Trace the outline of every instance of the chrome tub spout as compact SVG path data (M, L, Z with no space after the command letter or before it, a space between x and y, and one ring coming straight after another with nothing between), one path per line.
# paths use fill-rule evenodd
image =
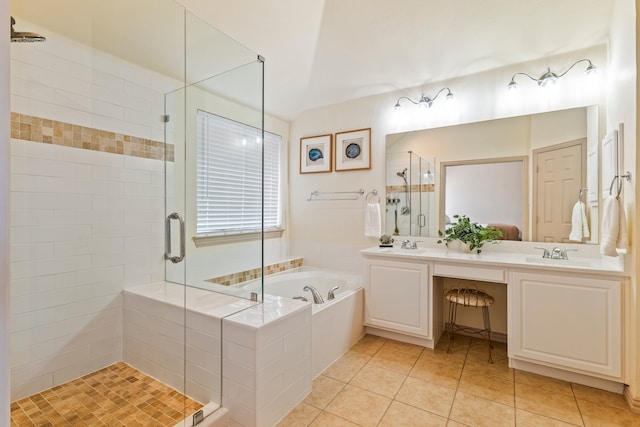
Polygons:
M313 299L315 304L322 304L324 303L324 299L316 288L312 286L306 286L302 289L305 291L309 291L312 293Z

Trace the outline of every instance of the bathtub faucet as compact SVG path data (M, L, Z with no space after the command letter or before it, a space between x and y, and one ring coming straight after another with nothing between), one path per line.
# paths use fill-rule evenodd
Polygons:
M312 293L313 299L315 304L322 304L324 303L324 299L316 288L312 286L306 286L302 289L305 291L309 291Z
M328 295L327 299L330 300L331 300L335 299L335 295L334 293L338 288L339 290L339 286L334 286L333 288L328 291Z

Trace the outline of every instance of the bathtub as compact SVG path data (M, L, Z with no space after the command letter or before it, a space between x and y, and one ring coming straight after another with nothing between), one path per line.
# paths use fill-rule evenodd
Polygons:
M306 266L265 277L264 293L286 298L305 297L312 306L312 378L316 377L341 356L364 335L363 315L364 295L361 276L347 272L322 269ZM311 292L302 290L307 285L315 287L323 297L325 302L321 304L314 304ZM260 292L260 280L256 280L238 286L246 292ZM340 286L334 293L335 299L331 300L327 299L328 291L336 286Z

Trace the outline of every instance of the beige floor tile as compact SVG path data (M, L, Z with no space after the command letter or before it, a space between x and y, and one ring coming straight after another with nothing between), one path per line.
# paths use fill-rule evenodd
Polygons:
M482 427L515 426L515 408L461 392L457 392L453 404L449 418L455 421L474 426Z
M322 375L347 383L355 376L362 367L363 367L371 357L350 351L344 355L325 370Z
M452 420L448 419L446 427L471 427L467 424L459 423L459 422Z
M381 427L396 427L400 426L421 427L445 427L447 423L447 419L439 416L402 403L397 401L393 401L378 426Z
M412 377L408 377L397 394L395 400L444 417L447 417L451 408L455 394L455 390L434 384L428 383Z
M402 352L405 353L417 356L423 351L424 347L418 345L392 340L388 340L383 346L384 349Z
M466 355L471 341L471 337L455 334L451 343L451 349L453 353L457 353L461 352ZM445 331L436 345L436 349L447 350L449 346L449 340L448 335Z
M309 426L316 427L358 427L358 425L342 418L327 412L322 412Z
M458 386L457 390L462 392L510 406L514 406L515 403L514 386L513 382L471 373L463 372L461 379Z
M582 419L574 397L559 393L552 393L534 386L517 383L515 385L516 408L521 409L541 415L577 425L582 425Z
M534 387L553 393L565 394L569 396L573 396L573 391L569 382L540 375L537 374L519 370L515 370L514 375L516 383L522 384Z
M312 387L312 391L304 401L305 403L321 409L324 409L329 403L344 387L346 383L321 375L313 381Z
M419 379L423 381L438 384L447 388L456 389L462 372L462 368L431 361L427 359L421 358L416 363L408 376Z
M578 384L571 384L575 397L578 402L583 401L606 405L624 410L628 410L628 405L623 395L622 394L614 393Z
M408 374L419 356L382 348L369 360L368 364L375 366L394 371L403 374Z
M493 364L488 363L484 357L479 360L469 356L465 362L464 369L465 372L480 375L489 376L508 381L514 381L514 370L508 367L508 360L495 359Z
M519 409L516 409L516 427L571 427L575 425L569 424L564 422L540 415Z
M350 382L351 385L391 398L394 397L400 388L406 377L405 375L392 371L367 364L360 371Z
M372 356L386 343L387 339L386 338L378 337L373 335L365 334L350 350L355 352L360 353L367 356Z
M419 361L423 359L460 368L462 368L465 362L466 356L466 351L461 351L449 353L446 352L446 347L443 349L440 348L432 349L425 348L421 354L418 360Z
M301 403L294 408L286 417L277 424L278 427L290 427L307 426L318 416L321 411L320 409L304 403Z
M586 427L595 426L628 427L635 427L640 426L640 414L634 414L628 408L622 409L596 403L583 401L579 401L578 404L583 417L584 421Z
M331 413L347 420L363 426L375 426L380 420L391 403L391 399L358 388L347 384L344 389L335 397L324 411Z
M489 355L489 350L486 344L482 346L478 346L474 348L470 348L467 354L467 360L475 360L481 362L487 362ZM494 362L499 361L503 361L508 362L508 356L505 350L493 348L491 352L492 359Z

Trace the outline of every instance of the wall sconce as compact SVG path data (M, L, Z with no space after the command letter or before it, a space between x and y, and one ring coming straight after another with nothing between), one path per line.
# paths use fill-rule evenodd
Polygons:
M550 71L550 68L546 69L548 70L538 78L535 78L526 73L521 72L514 74L510 82L507 87L510 90L515 90L518 88L518 84L515 81L515 77L519 75L523 75L527 77L535 82L542 88L550 86L555 85L558 79L562 77L572 69L576 65L582 62L588 62L588 66L585 71L585 74L589 75L595 72L596 68L589 59L580 59L574 63L562 73L556 74Z
M405 99L416 105L422 108L430 108L434 102L442 92L446 90L448 92L446 96L446 100L451 100L454 98L453 94L448 87L444 87L438 91L436 95L432 98L428 97L423 93L418 101L415 101L408 97L405 96L399 97L394 107L396 111L401 109L400 100Z

